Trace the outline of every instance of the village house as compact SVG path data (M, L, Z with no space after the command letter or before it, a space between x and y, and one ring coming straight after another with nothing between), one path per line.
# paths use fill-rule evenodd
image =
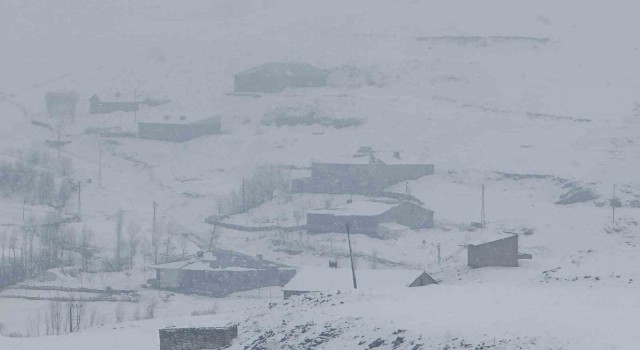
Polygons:
M381 195L387 187L405 181L417 179L434 173L434 164L422 164L402 158L399 152L388 153L368 151L366 148L352 156L338 157L332 162L316 162L311 164L311 176L292 180L292 191L298 193L327 193L331 194L340 193L360 194L374 196Z
M467 245L468 267L478 268L494 266L509 267L517 267L519 258L518 249L518 235L482 235Z
M288 299L292 296L316 292L332 292L354 290L351 268L314 268L310 267L300 269L296 275L290 282L285 285L283 293L284 299ZM359 270L355 270L358 289L374 289L394 287L419 287L438 283L425 272L416 270L367 269Z
M318 87L325 86L328 75L326 71L315 67L306 63L297 63L269 62L234 75L234 92L258 92L273 93L282 91L287 88L314 87Z
M117 101L117 99L120 99L119 94L116 94L115 101L108 101L110 102L103 101L95 94L89 98L89 114L105 114L117 112L131 112L138 111L139 107L142 102L130 101Z
M433 226L433 218L434 212L412 203L387 199L371 199L364 201L349 202L344 205L331 208L308 211L306 215L307 221L307 232L312 233L346 233L346 227L348 223L351 233L358 233L377 238L384 238L394 227L390 227L385 223L395 223L396 231L400 225L407 229L416 229L429 228Z
M138 138L176 142L184 142L202 136L217 134L221 133L221 118L218 116L207 116L206 113L188 108L182 108L172 103L171 105L158 107L153 109L145 110L140 113L140 121L138 124Z
M266 260L260 256L256 258L243 254L227 250L218 249L210 252L201 252L196 255L185 260L155 265L149 268L156 270L156 278L149 280L150 287L158 289L171 290L177 292L199 294L216 297L222 297L232 293L273 286L284 286L296 273L295 268Z

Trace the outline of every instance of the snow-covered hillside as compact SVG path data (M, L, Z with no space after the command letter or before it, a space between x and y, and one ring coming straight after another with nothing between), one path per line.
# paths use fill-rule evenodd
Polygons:
M21 339L0 337L0 348L53 349L85 346L94 349L157 349L157 329L170 325L240 322L239 349L305 348L329 349L348 348L425 349L633 349L638 340L633 327L638 313L640 186L637 176L640 153L640 38L634 35L640 27L634 2L535 1L524 4L506 0L446 2L405 0L302 1L290 0L188 1L5 1L0 12L0 156L12 162L25 150L47 151L54 158L58 151L44 141L71 141L60 148L60 155L73 161L72 180L82 182L82 222L70 224L78 232L89 227L102 257L113 257L117 211L140 227L141 252L129 274L29 279L23 284L140 290L142 311L150 301L164 299L154 320L133 321L135 311L127 311L127 321L113 326L117 305L109 302L94 304L105 316L104 326L88 328L74 335ZM278 288L218 300L188 296L172 296L145 289L154 208L160 229L176 234L167 244L168 255L191 253L209 246L213 227L204 220L221 212L221 203L261 166L274 165L288 178L305 177L311 163L351 154L363 145L384 153L397 152L435 166L436 174L390 187L392 191L412 194L435 212L435 227L383 240L355 234L352 241L358 267L424 269L441 284L424 288L349 292L281 301ZM220 115L223 133L180 143L98 135L103 130L136 133L136 119L155 114L154 107L146 106L138 113L88 114L88 98L94 94L131 100L162 99L198 115ZM309 235L304 232L244 232L216 226L215 245L295 266L325 266L330 258L348 265L347 237L340 234ZM353 80L334 80L325 88L289 89L275 94L241 95L233 93L233 74L269 61L306 62L331 71L355 73ZM464 246L479 235L481 185L486 185L487 233L518 233L521 252L534 254L517 268L469 269ZM297 212L342 204L351 196L278 194L275 199L245 213L225 218L228 223L252 226L296 226L304 221ZM8 298L21 290L0 291L0 334L26 334L30 322L47 306L45 302ZM274 111L309 108L331 118L361 120L361 125L340 128L320 125L278 126L266 122ZM44 205L25 205L21 197L0 197L0 230L17 231L26 215L43 216L54 210ZM74 90L81 99L74 120L48 117L43 98L48 91ZM593 196L577 204L556 203L578 190ZM217 308L217 315L188 318L201 304ZM613 223L610 202L614 183L620 204ZM64 211L75 212L78 202L72 195Z

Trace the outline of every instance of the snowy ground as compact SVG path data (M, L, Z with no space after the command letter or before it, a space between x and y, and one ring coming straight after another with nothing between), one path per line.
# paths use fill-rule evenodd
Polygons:
M26 339L0 338L0 349L58 349L92 343L91 348L157 349L157 329L172 324L240 322L242 345L273 347L276 340L297 349L306 337L324 339L316 348L365 348L380 336L388 349L399 336L407 350L422 342L425 349L496 343L496 349L633 349L638 340L632 327L637 322L639 266L637 256L640 186L637 178L640 90L638 26L633 3L621 1L617 5L572 1L561 5L547 0L527 4L499 1L442 4L411 1L281 1L191 2L187 5L164 1L157 3L121 1L76 3L69 0L58 3L25 2L9 5L0 14L0 43L3 48L0 89L0 155L11 158L18 149L48 149L43 140L56 140L58 127L67 144L61 154L74 160L74 178L83 182L83 225L91 228L104 256L112 255L116 211L125 210L125 220L138 222L147 241L151 230L153 201L157 201L158 223L177 226L207 242L212 228L203 219L217 213L219 197L241 187L241 180L266 163L305 169L311 162L352 153L362 145L386 152L398 150L436 166L436 174L409 182L408 191L435 212L436 227L384 241L354 234L357 266L426 269L441 285L417 289L348 293L309 300L280 301L278 289L214 300L141 289L148 277L141 262L131 275L100 275L27 282L51 285L139 289L143 300L127 309L127 321L154 299L159 300L157 319L113 325L118 302L92 303L105 324L73 335ZM125 131L136 131L133 114L88 115L86 99L95 92L170 99L200 111L222 115L223 133L177 144L131 138L102 138L86 130L119 126ZM326 68L350 65L375 77L370 85L302 89L255 97L230 95L233 73L269 61L305 61ZM343 267L348 263L346 237L338 234L308 236L303 233L247 233L219 228L217 245L296 266L322 266L335 257ZM480 234L470 225L480 219L480 187L485 184L488 232L520 232L520 251L534 254L518 268L468 269L463 245ZM364 125L340 129L320 126L276 127L260 123L273 107L315 105L337 117L363 118ZM289 200L277 200L228 220L233 223L294 225L295 210L326 207L324 196L294 196ZM27 333L30 322L47 308L47 302L0 298L2 333ZM55 89L74 89L82 99L75 121L61 123L45 115L43 94ZM565 206L553 204L574 185L590 188L600 197L593 201ZM0 202L0 221L9 228L22 222L22 202L7 197ZM617 210L618 223L612 225L609 201L614 183L624 206ZM189 318L192 311L216 306L218 315ZM49 208L27 206L27 214L44 214ZM312 336L297 333L308 323ZM440 244L441 258L439 262L434 244ZM391 189L404 193L404 183ZM75 197L66 209L75 210ZM331 200L343 204L344 195ZM191 241L189 253L199 248Z

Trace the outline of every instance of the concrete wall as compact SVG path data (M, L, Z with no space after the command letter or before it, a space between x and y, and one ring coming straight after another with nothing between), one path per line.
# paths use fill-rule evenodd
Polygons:
M201 122L186 124L158 123L139 123L138 134L139 138L177 142L183 142L198 137L211 134L218 134L221 130L221 126L220 119L216 118L209 118Z
M294 268L288 269L267 268L267 269L232 271L234 270L207 271L168 269L160 269L160 280L156 282L159 287L185 293L190 293L206 295L216 297L222 297L235 292L251 290L264 287L273 286L283 286L291 280L297 271ZM166 273L169 271L176 271L179 275L178 280L180 280L176 286L173 272ZM166 276L170 277L168 281L162 280Z
M379 195L387 187L400 182L416 179L434 173L434 166L429 164L353 164L331 163L313 163L311 167L311 177L304 179L296 179L292 181L292 191L300 193L348 193L370 195Z
M287 88L306 87L320 87L326 85L326 77L321 75L297 76L289 76L283 75L279 76L271 75L264 75L257 72L256 73L246 74L239 74L234 77L234 91L239 92L260 92L273 93L282 91Z
M516 267L518 266L518 236L514 234L514 236L478 245L467 245L468 261L468 266L476 268L493 266Z
M238 333L237 326L215 328L213 327L201 328L172 328L159 330L160 344L160 350L190 350L213 349L223 349L232 345L232 340L238 337Z

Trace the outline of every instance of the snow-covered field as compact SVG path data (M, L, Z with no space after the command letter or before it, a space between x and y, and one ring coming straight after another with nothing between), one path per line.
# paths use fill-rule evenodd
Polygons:
M88 302L98 320L78 334L20 339L0 336L0 349L158 349L157 329L170 325L240 323L239 349L338 349L342 348L427 349L634 349L638 340L634 327L640 310L638 246L640 189L637 173L640 159L640 47L634 2L537 1L526 4L500 0L440 3L433 1L203 1L27 1L3 3L0 13L0 119L0 156L11 158L25 148L57 153L43 142L56 139L58 128L66 142L60 153L74 162L73 178L82 182L82 223L75 228L90 227L102 256L112 256L116 212L123 209L126 222L136 222L148 246L155 200L159 225L193 234L185 247L189 254L209 242L212 227L203 220L218 213L220 200L262 165L283 166L292 178L303 176L310 163L350 154L363 145L384 153L396 151L435 166L436 174L390 188L416 196L435 212L435 227L386 240L353 235L357 267L424 269L441 284L421 288L347 292L337 295L281 300L281 290L274 288L216 299L145 290L150 260L138 259L132 272L67 275L54 272L48 278L25 281L25 285L134 289L140 293L139 302ZM154 113L150 106L139 114L89 115L87 99L94 93L169 99L201 114L222 116L222 134L203 137L179 144L125 137L104 138L87 131L112 127L135 132L135 118ZM330 258L348 265L348 249L345 235L266 232L242 232L218 227L215 245L295 266L325 266ZM370 77L367 81L257 96L233 96L233 73L270 61L301 61L328 69L349 66ZM480 220L481 185L486 188L487 233L518 232L521 252L534 254L517 268L468 269L464 245L483 233L472 225ZM280 197L226 221L249 226L296 226L296 212L344 203L348 196L298 195ZM7 295L43 296L36 291L9 289L0 292L0 332L26 335L49 305L47 301L1 298ZM270 110L310 105L335 118L362 118L361 126L338 128L319 126L271 126L261 123ZM49 90L75 90L81 99L75 120L61 122L46 115L43 95ZM12 230L22 223L22 199L2 198L0 205L1 230ZM597 199L569 205L554 204L574 188L591 189ZM616 209L617 223L612 223L610 201L614 183L623 206ZM49 207L26 205L27 215L46 215ZM158 303L155 319L141 320L149 303ZM192 312L216 308L216 315L190 317ZM114 323L122 307L127 308L123 323ZM179 256L182 248L177 238L171 252ZM73 196L66 209L74 213L77 203Z

